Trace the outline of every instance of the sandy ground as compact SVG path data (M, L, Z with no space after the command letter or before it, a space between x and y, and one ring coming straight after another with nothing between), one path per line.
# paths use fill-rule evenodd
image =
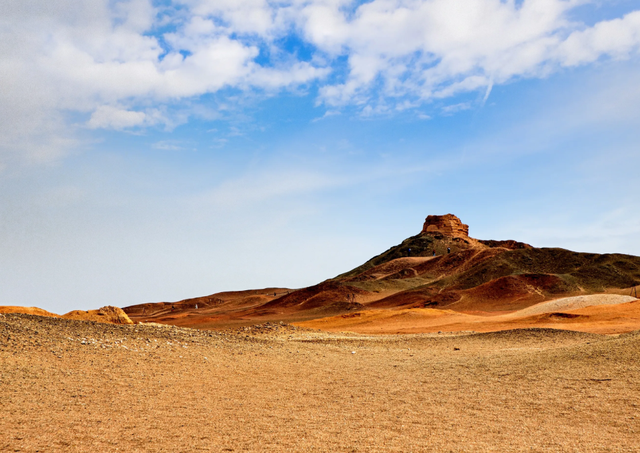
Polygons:
M429 309L385 309L369 310L293 323L298 326L336 332L345 331L368 334L406 334L444 332L490 332L514 329L531 328L550 328L602 334L616 334L640 330L640 300L628 296L607 294L566 298L538 304L519 311L501 314L489 313L472 315L451 310Z
M586 295L562 298L546 302L540 303L517 312L516 316L522 316L571 310L575 310L592 306L607 305L615 305L634 301L638 300L635 297L612 294L594 294L592 295Z
M640 451L640 332L614 336L536 329L472 335L362 335L320 332L286 325L264 325L237 331L215 332L160 326L121 326L7 313L0 318L0 451L93 452L298 451L383 452L438 451L574 451L579 452Z

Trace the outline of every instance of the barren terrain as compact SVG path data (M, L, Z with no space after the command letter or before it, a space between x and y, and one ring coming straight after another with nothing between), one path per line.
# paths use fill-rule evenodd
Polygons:
M332 331L349 330L365 333L428 333L440 330L459 331L463 330L490 331L529 327L548 327L600 333L621 333L640 329L640 305L620 306L636 300L640 283L640 258L632 255L583 253L557 248L537 248L517 241L478 240L468 236L468 226L451 214L443 216L428 216L420 234L410 237L352 270L309 287L297 289L279 288L218 293L207 296L175 302L147 303L123 308L133 321L152 322L207 329L215 329L244 326L265 322L282 321ZM609 305L606 310L593 309L574 313L566 312L599 305Z
M602 294L564 298L540 303L518 311L503 313L482 313L468 314L445 309L435 309L425 308L364 310L341 315L309 320L295 323L299 326L338 332L343 331L372 334L392 334L448 332L490 332L514 329L535 328L550 328L602 334L617 334L640 330L640 300L633 297L611 294Z
M537 248L515 241L476 240L468 236L468 227L453 215L427 216L422 231L350 271L310 287L295 289L276 287L254 290L223 292L175 302L143 303L122 309L110 306L95 310L76 310L61 316L33 307L0 307L0 451L50 452L301 451L356 452L465 451L640 451L640 300L636 299L640 280L640 256L580 253L562 249Z
M277 323L226 331L209 331L153 325L114 325L21 314L0 314L0 451L114 452L233 451L351 451L359 452L460 451L637 451L640 434L640 332L611 336L544 329L532 329L478 334L364 335L323 332Z

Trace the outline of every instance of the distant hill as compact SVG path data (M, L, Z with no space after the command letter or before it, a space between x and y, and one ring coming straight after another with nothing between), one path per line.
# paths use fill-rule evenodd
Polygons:
M478 240L468 236L469 227L452 214L440 216L428 215L420 233L391 248L352 270L313 286L296 290L277 288L223 293L171 303L143 304L124 308L125 312L134 320L145 320L201 327L210 327L251 324L261 320L306 320L337 315L367 309L389 309L436 308L471 314L494 314L512 312L543 302L565 297L603 293L628 294L640 281L640 257L629 255L580 253L558 248L538 248L513 240Z
M106 306L96 310L75 310L60 316L36 307L10 306L0 306L0 313L17 313L48 317L60 318L87 321L91 321L103 323L120 324L133 324L133 322L122 309L112 306Z
M353 295L349 299L371 307L384 308L400 307L409 308L446 308L464 312L482 312L513 311L541 302L562 297L627 289L640 284L640 257L621 254L602 254L580 253L558 248L535 248L525 243L514 241L477 240L468 236L468 228L456 216L449 214L444 216L428 216L420 234L409 238L356 268L320 285L291 294L269 304L303 307L313 300L338 301L341 295L351 291ZM302 294L310 297L303 300Z

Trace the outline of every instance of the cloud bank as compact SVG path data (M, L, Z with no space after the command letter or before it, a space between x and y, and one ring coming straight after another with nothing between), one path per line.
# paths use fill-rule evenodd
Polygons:
M543 77L560 70L603 60L637 58L640 47L640 10L589 25L572 18L575 11L589 2L585 0L379 0L364 2L344 0L175 0L167 3L144 0L60 0L52 3L35 0L4 0L0 6L0 144L4 157L17 154L38 161L57 157L74 141L74 128L118 130L163 125L170 128L176 121L165 107L197 102L200 96L232 90L242 93L260 92L268 94L311 87L319 105L331 111L353 106L365 115L412 109L437 100L477 91L487 97L492 87L519 78Z

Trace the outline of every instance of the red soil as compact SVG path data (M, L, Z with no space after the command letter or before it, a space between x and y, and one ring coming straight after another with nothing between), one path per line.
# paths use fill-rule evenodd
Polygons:
M605 334L616 334L640 330L640 300L614 305L600 305L577 309L524 316L516 312L505 314L466 314L451 310L423 309L370 310L349 314L295 323L302 327L313 328L331 331L346 331L371 334L454 332L466 331L485 332L508 330L524 328L551 328Z

